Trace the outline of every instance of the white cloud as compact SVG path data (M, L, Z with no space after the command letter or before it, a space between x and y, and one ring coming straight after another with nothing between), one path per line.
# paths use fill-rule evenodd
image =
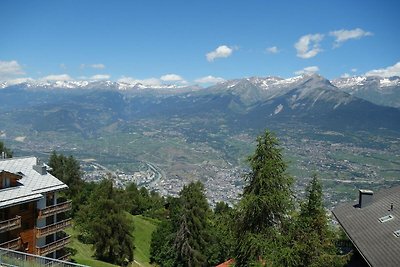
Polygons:
M98 75L91 76L90 79L93 80L106 80L110 79L111 76L107 74L96 74Z
M341 78L348 78L351 76L347 73L345 73L341 75Z
M351 72L357 72L359 70L357 68L353 68L352 67Z
M98 64L91 64L90 67L96 69L105 69L105 65L100 63Z
M213 84L220 83L225 81L226 80L220 77L216 77L209 75L208 76L202 77L195 80L196 83L209 84Z
M42 78L39 80L46 81L68 81L73 79L67 74L60 74L58 75L49 75Z
M66 64L62 63L58 66L62 69L65 70L67 69Z
M294 47L296 48L298 57L306 59L309 58L316 56L318 53L322 51L322 50L319 45L319 43L323 40L324 36L323 34L317 34L319 33L315 34L310 34L302 36L295 44Z
M105 69L106 66L103 64L99 63L97 64L80 64L80 68L83 69L88 67L96 69Z
M139 79L134 79L136 78L122 76L119 80L118 78L118 82L121 82L129 84L135 84L139 83L148 86L161 85L161 80L157 78Z
M310 67L306 67L301 70L299 70L293 73L296 75L308 74L312 74L317 72L319 71L319 67L317 66L308 66Z
M384 68L372 70L364 74L367 76L374 76L387 77L396 76L400 76L400 62L397 62L395 65Z
M275 54L280 52L281 51L277 48L279 47L273 46L271 47L266 48L266 50L268 53Z
M365 31L359 28L355 28L357 29L349 30L342 29L340 30L332 31L328 34L335 37L335 40L334 47L338 47L344 42L351 39L359 39L366 36L371 36L374 34L373 33Z
M28 82L34 82L35 80L29 77L25 77L21 78L18 78L9 80L6 82L10 85L18 84Z
M163 81L168 82L180 82L185 80L179 75L175 74L167 74L162 76L159 78Z
M22 68L16 60L11 60L13 61L0 61L0 79L4 79L9 78L13 76L21 75L25 74L25 73Z
M210 62L214 61L217 58L225 58L230 57L234 50L235 49L222 44L221 46L217 47L215 50L208 53L206 55L207 60Z

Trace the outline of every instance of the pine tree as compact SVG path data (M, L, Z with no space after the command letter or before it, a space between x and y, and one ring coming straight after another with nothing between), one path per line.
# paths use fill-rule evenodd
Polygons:
M169 209L170 214L169 219L160 225L153 235L151 246L151 257L152 261L163 266L208 266L209 251L208 246L211 244L209 224L210 216L210 210L204 192L204 186L199 182L191 183L183 188L179 194L179 198L174 200L169 199L171 203Z
M251 263L263 262L263 257L273 254L278 255L275 245L281 242L281 231L288 216L293 207L291 188L294 180L286 173L286 165L283 159L282 150L279 146L278 141L274 135L267 130L263 136L258 137L256 151L248 158L250 165L251 171L246 177L247 184L244 189L242 198L237 209L237 245L235 250L237 266L247 266ZM291 254L289 252L282 250L282 253Z
M296 231L294 235L300 245L299 253L301 261L300 266L342 266L343 262L340 257L336 255L336 248L334 244L334 233L328 224L328 219L324 207L323 202L322 185L316 174L313 174L312 179L306 190L307 194L306 199L302 204L297 224Z
M121 193L114 189L111 179L103 179L90 196L87 206L79 211L77 221L83 233L87 235L87 239L92 243L95 251L95 256L99 259L109 262L119 264L123 264L133 260L133 254L134 246L132 233L133 231L133 222L129 220L123 209L123 204L117 201Z
M208 224L207 220L209 215L209 207L204 194L204 186L200 182L196 182L184 187L180 193L181 209L181 215L179 220L177 223L177 230L174 243L175 250L178 252L178 262L180 262L186 266L205 266L207 262L206 250L209 237L208 234Z

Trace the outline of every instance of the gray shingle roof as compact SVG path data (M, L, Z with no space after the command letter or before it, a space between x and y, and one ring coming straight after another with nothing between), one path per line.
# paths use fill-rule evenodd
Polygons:
M332 211L335 216L357 249L370 266L383 266L391 267L400 266L400 238L394 235L394 231L400 230L400 186L382 190L374 194L372 203L362 208L358 208L358 202L344 204L339 206ZM383 223L378 220L385 215L393 215L393 219ZM389 211L392 202L394 206L393 211Z
M43 197L42 193L50 192L68 188L65 184L49 173L42 175L35 170L33 168L37 161L36 157L23 157L19 158L5 159L0 160L0 172L2 170L17 174L22 174L22 178L18 182L22 185L0 190L0 208L4 208L10 206L20 203L31 201L42 198Z

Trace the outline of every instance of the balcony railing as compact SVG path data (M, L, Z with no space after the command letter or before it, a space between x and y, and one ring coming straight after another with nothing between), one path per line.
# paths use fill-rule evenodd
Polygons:
M42 218L57 214L61 212L64 212L70 210L72 207L72 203L71 201L67 201L65 202L59 203L55 205L44 208L39 210L38 218Z
M58 260L60 259L55 259L16 251L5 249L0 248L0 266L11 266L42 267L49 266L53 267L57 266L58 267L87 267L89 266Z
M36 238L44 237L45 236L56 233L57 232L66 228L67 227L71 226L71 219L67 219L62 221L43 227L39 228L36 228Z
M8 220L2 221L0 223L0 233L6 232L12 230L17 229L21 227L21 217L19 216L15 216L17 217Z
M19 237L17 238L0 244L0 248L8 249L12 250L16 250L20 249L21 245L21 238Z
M68 236L53 242L41 247L36 247L36 254L40 255L40 256L48 254L58 250L66 246L70 241L71 236Z

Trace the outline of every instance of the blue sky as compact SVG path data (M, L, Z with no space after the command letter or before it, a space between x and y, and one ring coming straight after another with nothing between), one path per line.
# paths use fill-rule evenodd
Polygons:
M64 1L33 1L1 0L0 5L0 81L49 80L109 79L115 81L141 81L145 83L198 83L253 76L272 76L291 77L304 72L317 72L330 79L346 75L358 75L372 72L383 76L400 75L400 1L252 1L215 0L189 1L121 1Z

